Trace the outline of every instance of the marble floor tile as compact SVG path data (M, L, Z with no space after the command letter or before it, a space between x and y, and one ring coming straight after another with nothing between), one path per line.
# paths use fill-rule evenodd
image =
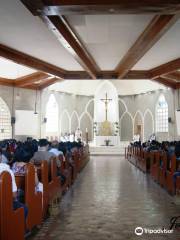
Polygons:
M169 228L169 223L172 216L180 215L180 207L173 202L173 198L167 192L154 182L153 182L149 176L142 173L126 160L122 157L114 156L99 156L91 157L90 161L79 176L75 183L68 193L63 197L60 206L60 213L56 216L52 217L45 222L44 225L35 236L30 238L32 240L84 240L122 240L151 239L165 240L167 239L180 240L180 232L176 231L171 234L144 234L138 237L134 232L136 227L155 229L164 228Z

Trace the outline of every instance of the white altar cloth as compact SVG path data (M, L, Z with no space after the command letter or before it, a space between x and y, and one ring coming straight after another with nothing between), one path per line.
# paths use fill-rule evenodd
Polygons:
M120 143L120 136L95 136L95 145L97 146L101 146L105 145L104 146L106 145L105 140L110 140L109 145L118 146Z

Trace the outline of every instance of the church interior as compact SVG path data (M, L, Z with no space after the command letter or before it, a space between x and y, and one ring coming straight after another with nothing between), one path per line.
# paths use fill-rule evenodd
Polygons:
M144 0L140 1L110 0L37 0L0 0L0 207L0 240L84 240L167 239L180 240L180 17L180 0Z

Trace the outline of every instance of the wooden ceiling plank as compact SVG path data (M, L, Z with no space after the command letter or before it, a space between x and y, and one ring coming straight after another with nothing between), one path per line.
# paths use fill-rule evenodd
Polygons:
M176 89L177 87L176 83L168 79L160 77L156 78L151 80L154 81L155 81L166 86L171 88Z
M38 88L39 90L43 90L43 89L48 87L53 84L59 81L63 81L64 80L54 77L56 78L53 78L49 80L42 84L39 84Z
M177 72L174 72L164 75L166 78L171 79L178 82L180 81L180 71L175 71Z
M15 81L15 85L18 87L22 87L30 85L38 81L45 80L43 79L49 78L49 75L45 73L41 72L37 72L23 77L17 78Z
M60 77L58 78L63 78L66 71L63 69L53 65L41 60L24 53L11 48L4 45L0 44L0 56L10 60L18 64L20 64L30 68L36 69L40 71L48 73Z
M88 73L93 79L95 79L99 71L100 73L100 69L94 60L81 41L79 37L75 31L69 24L67 20L64 16L59 16L55 15L57 16L48 16L43 18L45 23L47 24L49 29L56 35L58 39L61 43L78 62Z
M5 86L14 86L14 80L12 79L13 80L9 79L3 78L0 77L0 85Z
M160 15L162 16L156 15L151 21L133 45L122 59L118 65L115 70L118 74L119 78L124 78L125 76L130 70L147 52L167 31L177 20L177 16L171 15Z
M179 12L180 8L180 4L178 0L140 0L142 1L135 0L131 1L123 0L90 0L86 1L82 0L35 0L37 1L31 0L21 0L28 9L35 15L43 14L48 15L56 15L61 14L66 15L77 14L81 15L94 14L175 14Z
M161 65L150 70L149 73L151 78L156 78L162 75L168 74L177 70L180 69L180 58L176 59Z

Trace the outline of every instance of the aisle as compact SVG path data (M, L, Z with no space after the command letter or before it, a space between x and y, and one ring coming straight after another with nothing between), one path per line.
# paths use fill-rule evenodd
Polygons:
M54 240L102 240L111 239L115 240L146 239L178 239L175 234L163 235L151 235L145 234L140 237L135 235L134 231L137 226L151 228L168 227L170 218L175 215L180 214L180 207L173 204L172 199L169 195L148 177L133 166L122 157L112 156L113 157L98 156L92 158L77 180L71 191L68 192L61 202L61 210L59 215L55 218L49 219L44 225L42 230L32 239L35 240L39 239Z

